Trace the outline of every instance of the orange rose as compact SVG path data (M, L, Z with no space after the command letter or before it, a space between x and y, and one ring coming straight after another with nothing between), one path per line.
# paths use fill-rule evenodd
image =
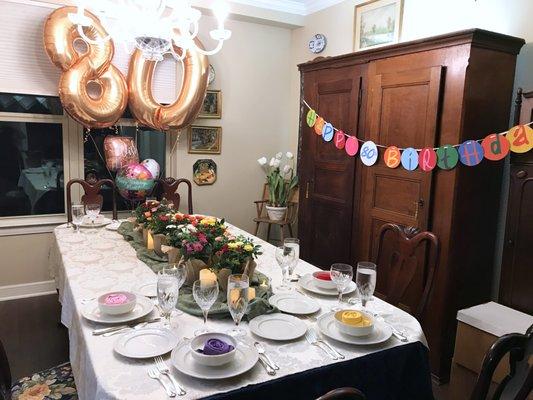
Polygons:
M18 398L20 400L42 400L51 393L50 388L45 384L38 384L33 386L26 389Z
M150 212L146 212L145 211L144 216L148 218L149 216L150 218L151 214Z

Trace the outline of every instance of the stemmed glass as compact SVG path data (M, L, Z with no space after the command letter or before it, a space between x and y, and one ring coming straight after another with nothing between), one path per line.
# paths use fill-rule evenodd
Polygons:
M275 255L276 259L281 268L282 274L282 284L276 287L276 290L284 291L288 291L292 290L290 285L288 279L289 266L294 262L295 256L295 249L287 246L280 246L276 248Z
M187 273L187 263L182 260L181 262L175 263L168 264L168 265L167 269L173 273L174 274L175 274L178 279L178 286L180 290L182 286L186 279ZM183 315L183 312L177 309L176 308L175 314L178 315Z
M166 268L158 272L157 288L158 302L161 314L165 319L164 327L170 328L171 313L176 306L178 300L180 284L179 283L179 277L176 269Z
M194 332L195 336L205 333L210 332L207 328L207 319L209 310L217 299L219 292L218 281L208 282L198 280L193 283L193 297L203 313L204 323L203 328L199 329Z
M80 232L80 226L83 222L83 219L85 214L83 205L72 205L71 209L72 211L72 223L75 227L75 232L79 234Z
M358 294L361 301L362 308L365 309L367 303L372 297L375 289L377 276L376 264L369 262L359 262L357 265L356 278L356 282Z
M287 238L283 241L284 246L288 247L293 248L295 253L293 262L289 265L289 280L292 281L294 272L298 264L299 260L299 239L295 238Z
M338 293L338 306L332 308L332 310L337 311L342 309L342 296L344 291L349 284L352 280L353 276L353 268L351 265L339 263L335 263L331 265L330 271L330 275L332 280L336 285Z
M93 224L97 218L99 214L101 209L101 205L97 203L91 203L85 205L85 212L89 217Z
M236 337L240 337L246 334L245 329L239 328L239 324L243 316L247 309L249 301L248 295L249 283L249 278L247 275L239 274L233 274L228 277L227 296L227 302L230 313L235 323L235 327L228 332L229 335Z

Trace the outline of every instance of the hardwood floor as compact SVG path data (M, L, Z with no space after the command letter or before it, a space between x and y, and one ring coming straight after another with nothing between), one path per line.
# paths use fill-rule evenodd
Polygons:
M0 302L0 337L5 347L10 364L13 380L20 378L64 362L68 361L68 331L60 322L60 306L57 295L40 296Z

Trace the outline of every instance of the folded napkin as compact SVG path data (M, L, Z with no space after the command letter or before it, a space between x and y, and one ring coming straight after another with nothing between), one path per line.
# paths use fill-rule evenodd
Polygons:
M205 344L203 349L198 349L197 351L206 355L218 355L225 354L233 350L234 346L229 344L222 340L216 338L212 338L207 340Z

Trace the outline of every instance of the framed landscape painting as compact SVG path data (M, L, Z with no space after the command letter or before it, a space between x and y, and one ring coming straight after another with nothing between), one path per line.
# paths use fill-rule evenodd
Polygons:
M206 96L203 102L198 118L207 118L220 119L222 114L222 96L220 90L207 90Z
M395 43L399 41L401 30L403 7L403 0L373 0L368 2L360 4L355 7L354 36L354 51L377 47Z
M188 153L207 154L221 154L221 141L222 127L202 126L193 125L189 127L188 144Z

